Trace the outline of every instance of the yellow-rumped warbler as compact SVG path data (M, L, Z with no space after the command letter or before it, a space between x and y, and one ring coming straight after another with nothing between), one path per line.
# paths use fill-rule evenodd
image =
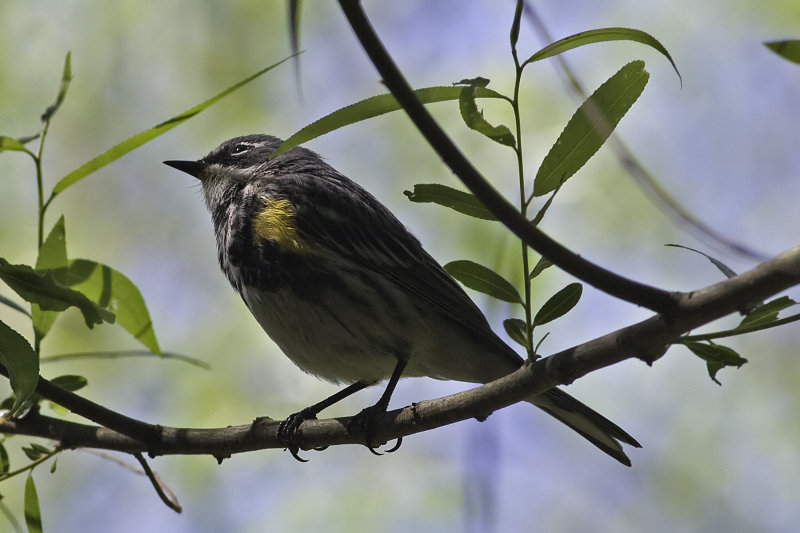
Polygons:
M314 418L322 409L367 386L389 379L385 392L371 412L384 412L399 377L424 376L484 384L517 370L524 361L494 333L485 317L457 282L434 260L389 210L364 189L334 169L313 152L299 146L272 158L282 140L268 135L249 135L228 140L198 161L165 161L168 165L200 179L213 222L221 268L264 330L289 358L304 371L334 383L349 384L343 391L288 418L279 435L296 457L297 448L290 439L302 420ZM614 423L556 387L526 400L569 426L612 457L629 466L620 442L639 447L637 441Z

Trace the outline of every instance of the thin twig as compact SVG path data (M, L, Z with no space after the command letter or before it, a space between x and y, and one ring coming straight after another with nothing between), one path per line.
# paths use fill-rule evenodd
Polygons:
M151 482L159 497L165 505L177 513L181 513L182 509L175 495L162 481L153 471L141 453L135 453L134 456L140 464L146 476Z

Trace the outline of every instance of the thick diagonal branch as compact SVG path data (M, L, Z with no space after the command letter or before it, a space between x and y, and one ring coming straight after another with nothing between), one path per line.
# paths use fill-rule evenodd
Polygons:
M800 246L735 277L700 290L678 294L678 310L670 321L658 315L532 363L505 377L483 386L438 399L418 402L405 408L388 412L376 419L373 429L375 440L386 441L432 429L470 418L482 419L499 409L520 401L534 393L543 392L559 384L568 384L591 372L630 358L639 358L651 364L685 333L727 315L752 308L755 304L800 283ZM276 436L279 422L264 418L245 425L213 429L201 429L158 427L160 438L145 442L106 428L65 421L35 414L25 419L0 423L0 432L30 435L56 440L65 448L92 447L133 453L144 452L154 455L169 454L209 454L220 460L232 454L260 449L284 447ZM349 418L304 421L300 429L299 439L302 449L333 445L363 443L363 437L349 432ZM71 401L72 409L80 415L81 402ZM50 388L38 392L51 400Z
M383 82L431 146L444 162L469 189L498 219L526 244L565 271L608 294L668 316L675 311L675 296L669 292L625 278L589 262L552 239L523 217L475 168L460 151L415 96L412 89L375 33L357 0L340 0L340 5L357 37L376 68L383 78Z

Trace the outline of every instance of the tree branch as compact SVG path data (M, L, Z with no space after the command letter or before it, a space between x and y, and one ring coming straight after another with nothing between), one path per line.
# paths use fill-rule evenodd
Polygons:
M525 218L475 169L414 95L413 90L395 64L371 26L358 0L338 0L343 12L369 57L383 78L383 82L431 146L446 164L467 187L498 219L526 244L563 270L606 293L621 299L669 316L676 310L674 295L669 292L625 278L587 261L552 239Z
M684 334L698 327L735 312L744 312L763 300L800 283L800 247L797 247L738 276L696 291L677 294L678 311L671 320L658 315L532 363L528 363L512 374L480 387L434 400L421 401L404 408L388 412L376 419L373 430L376 441L384 442L472 418L483 420L495 411L561 384L568 384L593 371L635 357L651 364ZM212 429L177 428L150 426L159 430L158 439L140 440L123 435L133 433L128 427L122 433L111 429L61 420L34 413L24 419L0 422L0 432L41 437L58 441L64 449L88 447L154 455L209 454L221 461L232 454L262 449L283 447L277 437L278 421L267 418L256 419L252 424ZM363 435L349 432L350 418L342 418L304 421L300 427L299 440L303 449L335 445L364 443ZM85 415L79 410L88 400L77 402L69 398L75 414ZM51 400L54 385L36 391ZM56 397L78 396L63 390ZM127 418L118 414L117 421Z

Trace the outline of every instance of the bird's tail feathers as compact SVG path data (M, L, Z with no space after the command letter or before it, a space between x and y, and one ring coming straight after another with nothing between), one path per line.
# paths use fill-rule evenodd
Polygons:
M621 428L597 412L568 394L557 388L553 388L544 393L531 397L527 401L533 404L571 428L607 454L627 466L631 466L630 460L622 450L621 442L638 448L642 447L635 439Z

